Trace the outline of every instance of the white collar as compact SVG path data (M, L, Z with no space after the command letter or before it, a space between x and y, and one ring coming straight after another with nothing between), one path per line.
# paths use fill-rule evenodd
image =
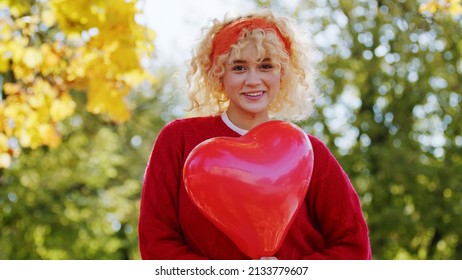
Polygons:
M233 123L232 123L227 115L226 111L221 114L221 117L224 123L232 130L236 132L241 135L247 134L248 130L245 130L238 127Z

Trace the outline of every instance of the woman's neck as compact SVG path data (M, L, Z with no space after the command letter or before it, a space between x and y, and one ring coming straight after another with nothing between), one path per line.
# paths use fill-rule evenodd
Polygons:
M269 115L265 112L258 113L254 114L244 114L236 112L232 110L227 110L226 113L229 120L236 126L241 129L246 130L250 130L255 127L262 123L263 123L269 120Z

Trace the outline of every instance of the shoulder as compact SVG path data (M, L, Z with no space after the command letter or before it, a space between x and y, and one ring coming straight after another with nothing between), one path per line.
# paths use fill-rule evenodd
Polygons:
M216 117L209 116L211 117L192 117L182 118L176 119L167 123L162 129L159 136L164 136L172 134L176 135L176 136L184 134L185 131L195 130L199 130L204 129L211 124Z
M344 172L338 161L324 142L318 138L312 135L308 135L310 141L313 149L314 157L314 163L313 178L317 178L314 180L320 180L332 175L332 172L336 173L339 172Z
M315 136L311 135L308 135L308 137L310 141L314 152L315 152L315 157L317 153L319 157L320 156L325 157L328 156L332 156L332 154L326 144L321 140Z
M169 130L167 131L176 130L180 130L190 128L200 128L206 126L208 126L216 120L217 116L208 116L204 117L191 117L176 119L166 124L165 127L161 130Z
M209 116L205 117L194 117L182 118L174 120L166 124L158 136L158 141L169 143L171 145L182 146L186 146L187 150L190 146L194 146L206 139L214 136L214 132L216 134L217 129L216 129L219 117L215 116Z

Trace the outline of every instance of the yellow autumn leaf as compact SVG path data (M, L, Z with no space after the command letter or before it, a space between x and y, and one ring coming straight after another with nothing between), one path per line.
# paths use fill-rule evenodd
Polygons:
M3 108L3 117L5 120L14 117L18 112L21 104L16 102L8 102L11 100L7 99L8 104Z
M66 80L70 82L74 82L75 80L80 79L86 76L86 71L87 69L85 65L81 60L73 60L68 67L66 71Z
M49 27L53 26L56 22L56 18L54 12L48 9L45 9L41 14L41 19L42 23Z
M0 73L4 73L8 71L9 69L9 60L5 58L4 57L3 55L0 51Z
M59 90L53 85L49 82L43 79L39 78L38 78L34 80L32 88L34 94L38 95L49 96L50 99L55 99L58 95Z
M54 52L51 45L45 43L40 46L40 51L42 55L43 59L43 64L42 73L44 69L45 71L47 67L49 69L51 73L55 67L56 68L58 65L60 61L60 57Z
M103 55L104 57L105 53L101 53L100 51L96 51L90 48L84 46L80 49L79 49L81 57L81 59L84 63L85 65L89 65L95 61L99 60ZM99 65L100 67L102 66L100 65Z
M38 121L36 127L26 127L20 130L18 134L18 140L21 146L30 148L35 149L42 145L42 141L40 135L37 128L38 128Z
M122 81L126 84L131 87L137 87L141 85L144 81L148 81L151 83L155 83L156 81L154 77L145 71L138 69L134 69L136 70L129 71L119 76L118 79Z
M34 3L31 1L9 1L8 6L9 10L12 15L16 17L20 17L27 13L31 8L31 5Z
M8 138L5 134L0 132L0 153L4 153L8 151L9 149L8 142Z
M121 123L126 121L130 118L130 113L124 101L124 97L127 93L126 90L120 89L115 88L114 84L108 82L94 81L90 83L90 87L88 92L87 107L87 111L97 114L107 114L114 122Z
M119 45L117 49L113 50L115 51L111 53L111 62L112 62L116 65L118 69L117 70L121 72L126 72L140 67L138 57L135 50L133 48L126 45Z
M18 138L19 142L22 147L27 147L35 149L41 146L46 145L52 147L56 147L61 142L60 137L56 130L54 126L44 121L43 117L36 111L31 111L25 119L24 124L18 134Z
M52 148L56 148L61 142L61 138L56 129L53 125L46 123L42 124L38 127L38 131L41 138L41 145L45 145L50 147Z
M11 39L11 30L4 25L5 24L0 24L0 73L8 72L9 68L9 59L11 55L8 46L7 42Z
M7 47L9 52L11 52L11 58L14 65L18 65L23 63L24 51L28 43L27 39L23 37L15 37L14 39L7 42Z
M3 91L6 95L10 95L19 94L22 88L20 87L22 86L16 83L5 83L3 86Z
M18 55L17 53L16 57L15 61L20 62L22 58L22 55L24 50L27 46L29 42L28 38L20 36L21 37L16 36L13 38L8 43L8 48L14 53L18 52Z
M21 102L10 102L4 109L5 118L12 124L5 126L5 130L8 135L17 135L23 129L25 122L26 124L27 119L33 112L29 105L25 103Z
M106 95L111 91L111 87L109 83L102 80L92 79L94 80L90 81L89 88L87 94L87 104L86 106L88 111L97 114L107 113L107 103L111 102L111 100L107 99Z
M35 93L31 95L30 95L28 99L28 102L31 107L32 108L37 109L37 108L45 106L46 98L44 94L39 93Z
M111 119L117 123L121 123L125 122L129 119L131 115L130 111L127 106L122 97L118 99L115 99L112 103L111 101L111 106L108 111L108 115L112 118Z
M81 32L87 30L98 21L98 15L94 15L95 6L99 4L98 2L100 2L101 8L104 8L105 2L86 0L85 1L63 0L51 0L50 3L52 10L56 17L57 22L61 30L68 35L75 37L75 38L80 37Z
M94 14L94 17L90 17L90 19L89 24L93 25L97 25L100 23L104 23L106 20L106 7L102 6L103 5L98 5L98 3L92 3L90 6L90 11L93 16ZM92 18L95 21L91 21ZM112 3L111 3L112 5L114 4Z
M50 111L51 120L54 122L58 122L65 119L66 118L73 114L74 111L76 106L69 93L65 92L67 93L62 93L60 97L58 99L54 99L51 106Z
M42 62L42 55L39 49L32 47L29 47L25 48L23 56L23 63L28 67L31 69L34 69L39 66Z
M462 14L462 1L460 0L449 0L449 12L453 15L457 15Z
M7 120L4 111L4 104L2 103L0 103L0 134L4 132L7 125Z
M7 42L11 41L11 40L13 37L13 31L12 31L10 26L5 21L1 20L0 21L1 25L0 26L0 37L2 41Z
M21 64L13 64L12 67L13 72L15 76L18 80L22 80L22 82L27 83L32 83L35 78L35 74L33 69L26 67L25 67Z

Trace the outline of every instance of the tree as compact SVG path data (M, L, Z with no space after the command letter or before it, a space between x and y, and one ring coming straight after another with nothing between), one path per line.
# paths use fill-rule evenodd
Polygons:
M138 259L137 228L139 200L144 170L157 132L171 117L175 100L168 97L175 85L169 78L173 71L167 68L157 70L155 83L139 62L152 50L152 33L134 21L137 11L135 1L0 1L6 8L1 11L0 77L2 82L0 136L4 140L3 163L8 168L0 169L0 259ZM142 83L146 79L152 83Z
M58 126L60 122L73 115L77 105L71 94L72 90L86 95L86 110L96 114L105 114L109 120L118 123L127 121L131 113L125 100L131 89L139 86L142 82L151 78L141 64L141 59L148 56L152 50L153 32L134 20L139 13L136 0L97 1L83 0L77 1L71 0L29 1L0 0L0 98L0 168L9 167L13 158L19 155L22 148L35 149L42 146L56 147L62 142Z
M137 224L139 209L139 200L144 168L157 133L164 124L161 114L166 107L159 100L166 84L160 76L159 83L148 93L133 95L137 106L133 109L131 118L125 124L115 125L101 122L100 118L87 112L83 106L78 106L74 116L62 123L62 131L65 136L61 145L54 149L40 148L33 150L25 150L10 169L5 169L0 181L1 186L0 191L0 220L2 235L0 242L0 259L139 259L137 243ZM75 98L77 105L83 105L84 101L82 96Z
M4 169L0 181L0 223L1 227L0 250L0 259L139 259L137 236L137 227L139 208L139 202L144 171L151 149L160 128L168 121L174 117L175 98L171 98L172 91L177 87L171 79L172 70L160 68L157 72L157 83L136 94L129 95L133 104L132 115L127 122L117 125L105 122L85 109L83 96L75 93L76 111L72 117L62 122L63 143L53 150L45 147L25 150L9 169Z

